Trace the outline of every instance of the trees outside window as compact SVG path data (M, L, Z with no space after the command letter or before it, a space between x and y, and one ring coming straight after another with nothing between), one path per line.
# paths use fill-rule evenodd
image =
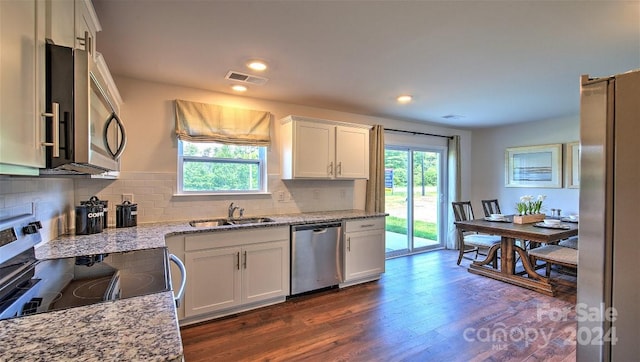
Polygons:
M216 193L239 192L266 192L266 147L239 145L231 145L216 143L198 143L183 141L179 141L179 178L179 192L184 193Z

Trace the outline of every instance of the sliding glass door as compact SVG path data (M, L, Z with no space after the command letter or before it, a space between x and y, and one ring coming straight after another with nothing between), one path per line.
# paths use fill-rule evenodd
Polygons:
M409 147L387 146L385 150L385 210L389 215L386 220L386 257L392 257L424 251L443 246L442 218L444 197L443 190L444 161L442 150L434 149L422 149Z

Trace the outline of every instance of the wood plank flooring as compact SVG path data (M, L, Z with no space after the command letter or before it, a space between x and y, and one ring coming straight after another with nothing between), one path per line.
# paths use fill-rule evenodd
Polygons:
M468 260L456 266L457 251L442 250L413 256L387 260L387 271L381 280L340 290L332 290L291 299L284 303L197 325L182 328L182 335L186 361L295 361L300 360L321 361L575 361L575 287L562 287L558 296L551 297L467 272Z

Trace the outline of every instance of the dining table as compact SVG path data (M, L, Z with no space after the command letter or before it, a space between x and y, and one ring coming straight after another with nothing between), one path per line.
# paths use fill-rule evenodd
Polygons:
M554 286L549 278L536 273L537 266L532 264L526 249L516 244L516 240L527 240L533 245L554 243L578 235L578 223L564 222L557 226L547 226L542 223L534 223L522 224L514 223L512 217L506 217L498 221L494 221L488 218L454 222L459 231L496 235L501 236L501 242L490 248L485 259L473 261L469 267L469 272L485 276L533 290L547 295L554 296L556 292ZM499 257L498 268L492 268L495 259ZM518 258L521 263L522 270L516 271Z

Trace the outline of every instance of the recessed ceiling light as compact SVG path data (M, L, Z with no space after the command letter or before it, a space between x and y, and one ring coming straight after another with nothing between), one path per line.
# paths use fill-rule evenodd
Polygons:
M397 102L405 104L411 102L413 98L411 95L402 95L397 97Z
M247 67L253 70L260 71L264 71L267 67L267 66L263 61L257 60L252 60L247 63Z
M242 85L233 85L232 88L235 91L239 92L243 92L247 91L247 87L246 87Z

